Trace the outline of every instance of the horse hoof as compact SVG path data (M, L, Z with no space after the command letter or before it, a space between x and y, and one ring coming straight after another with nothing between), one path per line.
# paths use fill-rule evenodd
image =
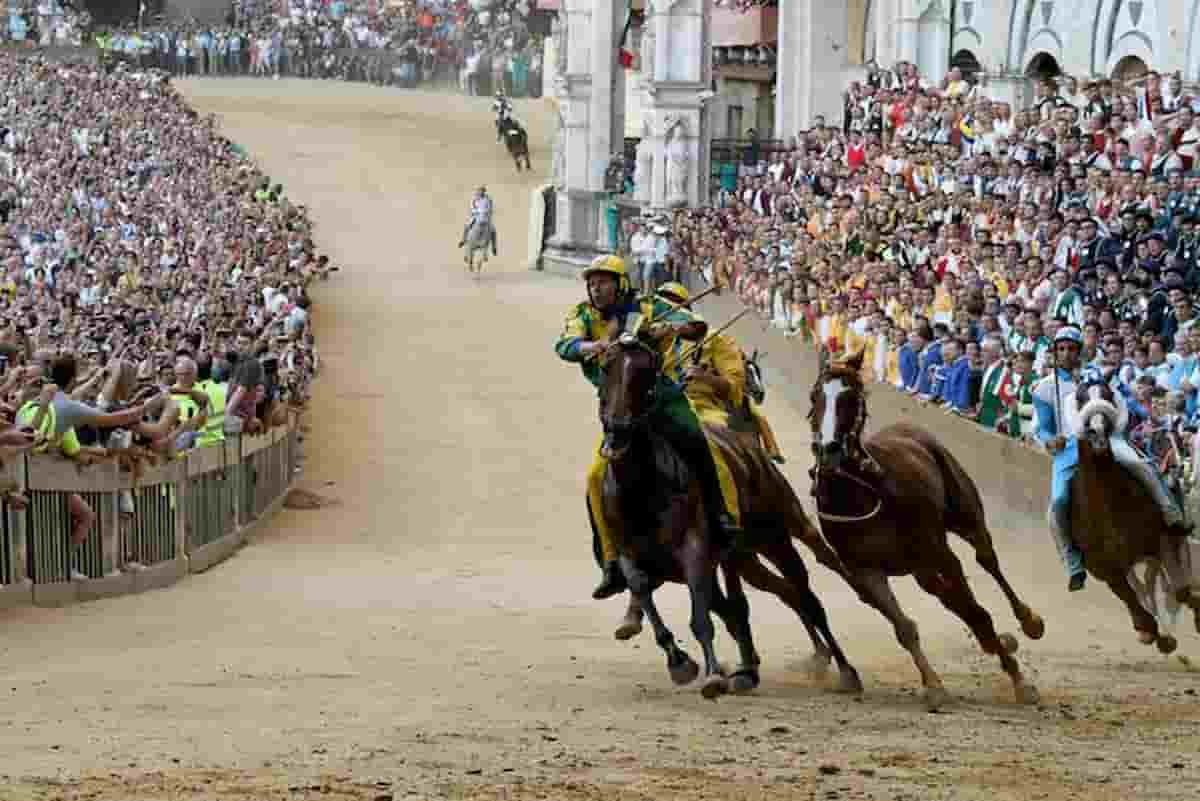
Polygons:
M757 669L746 669L735 672L730 680L730 689L733 694L747 694L755 690L759 686L760 678Z
M1025 619L1021 621L1024 634L1029 638L1035 640L1041 639L1044 635L1045 631L1045 624L1043 618L1039 615L1030 611Z
M1156 640L1156 636L1154 633L1142 630L1136 630L1137 636L1140 643L1148 645L1154 644Z
M691 683L699 676L700 669L697 663L684 653L683 659L680 663L674 666L669 666L669 670L671 678L674 684L681 686Z
M1015 654L1019 648L1019 641L1010 633L1002 633L997 637L1005 654Z
M1177 649L1178 645L1177 639L1171 635L1162 635L1157 638L1156 645L1161 654L1171 654Z
M1017 703L1024 705L1037 705L1040 701L1040 694L1035 685L1028 683L1023 683L1016 686L1015 691Z
M815 679L823 678L827 673L831 663L829 656L817 653L816 652L802 663L802 670L809 676Z
M718 674L713 674L706 679L701 689L703 697L710 700L714 700L721 695L729 693L729 681L725 676Z
M640 634L643 630L643 626L640 620L628 620L621 623L614 631L614 637L619 641L626 641Z
M953 700L951 695L942 687L931 687L926 689L924 696L924 700L928 711L933 712L939 711L942 707L950 704Z
M861 679L857 673L853 668L848 668L841 671L839 681L836 690L837 694L860 695L864 692L864 688Z

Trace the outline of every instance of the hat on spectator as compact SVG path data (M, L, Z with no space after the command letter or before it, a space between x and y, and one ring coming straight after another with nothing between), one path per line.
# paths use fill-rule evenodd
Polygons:
M1082 335L1080 331L1076 326L1070 325L1064 325L1058 329L1053 340L1056 345L1061 342L1071 342L1081 347L1083 343Z

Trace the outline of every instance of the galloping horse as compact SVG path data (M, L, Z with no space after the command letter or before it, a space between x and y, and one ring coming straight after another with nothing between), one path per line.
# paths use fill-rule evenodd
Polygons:
M996 655L1013 683L1018 702L1037 703L1037 689L1025 679L1014 656L1018 641L1010 634L997 635L989 612L974 598L960 562L948 544L947 531L953 531L973 547L979 564L999 583L1026 635L1036 640L1044 634L1044 621L1019 599L1000 570L978 490L954 457L930 433L909 424L894 424L862 440L862 432L867 420L866 393L861 378L862 352L841 362L827 363L823 351L821 370L812 390L810 418L816 464L813 489L824 535L847 568L850 582L862 600L879 611L892 623L899 642L909 651L922 677L927 705L934 710L951 698L921 649L917 625L903 613L889 585L889 576L913 575L918 584L968 625L984 651Z
M1107 379L1104 384L1082 385L1077 393L1078 465L1071 492L1071 535L1085 557L1086 570L1104 583L1125 603L1140 641L1156 645L1162 653L1172 653L1178 644L1172 632L1177 604L1186 604L1193 609L1196 628L1200 633L1200 586L1192 576L1188 538L1168 531L1161 512L1145 487L1113 458L1109 440L1119 425L1119 411ZM1138 579L1134 569L1142 563L1149 568L1150 587ZM1155 583L1161 581L1167 594L1161 607L1154 596Z
M488 252L492 245L492 234L491 223L477 219L471 223L464 241L464 260L468 267L468 271L473 277L478 278L483 266L488 260ZM481 260L476 264L475 253L481 253Z
M649 427L661 366L658 352L633 333L625 333L612 345L606 358L599 410L604 430L603 450L609 458L604 485L603 509L589 509L589 515L603 514L613 523L622 556L620 563L638 607L650 619L658 645L666 652L670 675L677 684L689 683L699 674L696 663L678 646L654 604L652 591L666 581L687 583L692 603L691 629L704 650L705 666L704 696L713 698L732 689L715 656L710 612L717 612L738 644L740 663L732 678L735 693L757 687L759 660L752 641L748 605L739 578L775 594L801 616L816 646L815 664L832 656L839 666L841 691L861 693L861 681L830 631L824 607L809 586L807 570L792 541L793 536L806 541L822 563L840 572L837 559L805 516L800 503L783 477L762 450L723 428L705 427L724 454L740 491L745 533L744 552L736 551L721 564L729 596L722 595L716 573L722 557L713 545L705 521L698 483L673 449ZM781 579L756 559L763 554L782 574Z
M518 174L522 169L522 161L526 170L531 170L531 163L528 145L528 137L524 128L514 120L506 119L506 126L502 129L505 145L510 155L514 160Z

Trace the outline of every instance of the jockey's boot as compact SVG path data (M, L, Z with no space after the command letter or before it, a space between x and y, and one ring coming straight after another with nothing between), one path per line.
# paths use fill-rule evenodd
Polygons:
M1087 577L1087 573L1083 571L1075 573L1072 573L1069 578L1068 589L1069 592L1075 592L1083 589L1085 585Z
M625 591L628 586L623 572L617 561L608 561L603 568L601 583L593 590L592 597L596 600L602 600Z

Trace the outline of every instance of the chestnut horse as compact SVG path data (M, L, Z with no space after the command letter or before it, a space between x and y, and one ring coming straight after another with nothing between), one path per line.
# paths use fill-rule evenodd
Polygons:
M745 692L758 685L759 659L752 641L747 603L740 578L775 594L802 617L816 648L815 665L832 655L840 670L840 691L861 692L863 685L830 630L825 609L811 589L807 570L791 539L803 539L823 563L840 573L839 562L806 517L791 487L760 447L721 427L705 427L708 434L724 454L739 488L745 540L731 553L718 553L708 530L698 484L685 463L650 426L662 364L655 349L634 335L624 334L608 349L599 407L604 433L602 449L608 456L601 511L589 508L589 515L605 514L618 541L619 561L637 605L630 608L639 630L641 611L649 618L658 644L666 652L669 671L674 682L684 685L697 677L698 666L678 645L658 612L651 593L664 582L686 583L691 599L691 629L703 649L706 673L702 693L710 699L728 691ZM710 612L716 612L739 645L740 662L731 686L715 655ZM716 577L720 564L729 596L723 595ZM761 553L783 576L774 574L756 558Z
M958 462L930 433L909 424L891 425L863 440L863 429L867 420L866 391L861 379L863 352L841 362L827 363L823 353L820 373L812 389L810 418L816 462L813 490L824 535L849 572L849 581L862 600L889 619L902 646L909 651L922 677L927 705L934 710L951 698L921 648L917 625L904 614L889 585L889 577L912 575L919 585L967 624L986 653L996 654L1012 681L1018 702L1037 703L1038 691L1023 675L1014 656L1018 641L1010 634L997 635L990 615L972 593L959 560L949 546L947 532L952 530L975 549L977 562L999 583L1026 635L1036 640L1044 634L1044 623L1016 594L1002 573L987 525L979 492Z
M1071 488L1071 537L1083 553L1086 571L1105 583L1125 603L1140 641L1156 645L1162 653L1172 653L1178 645L1172 628L1179 603L1193 609L1196 627L1200 632L1200 589L1192 575L1188 539L1167 528L1161 511L1144 486L1114 459L1109 440L1123 423L1107 376L1104 384L1082 385L1076 393L1078 466ZM1135 567L1145 564L1149 586L1137 577ZM1161 603L1155 597L1155 585L1161 582L1166 594Z

